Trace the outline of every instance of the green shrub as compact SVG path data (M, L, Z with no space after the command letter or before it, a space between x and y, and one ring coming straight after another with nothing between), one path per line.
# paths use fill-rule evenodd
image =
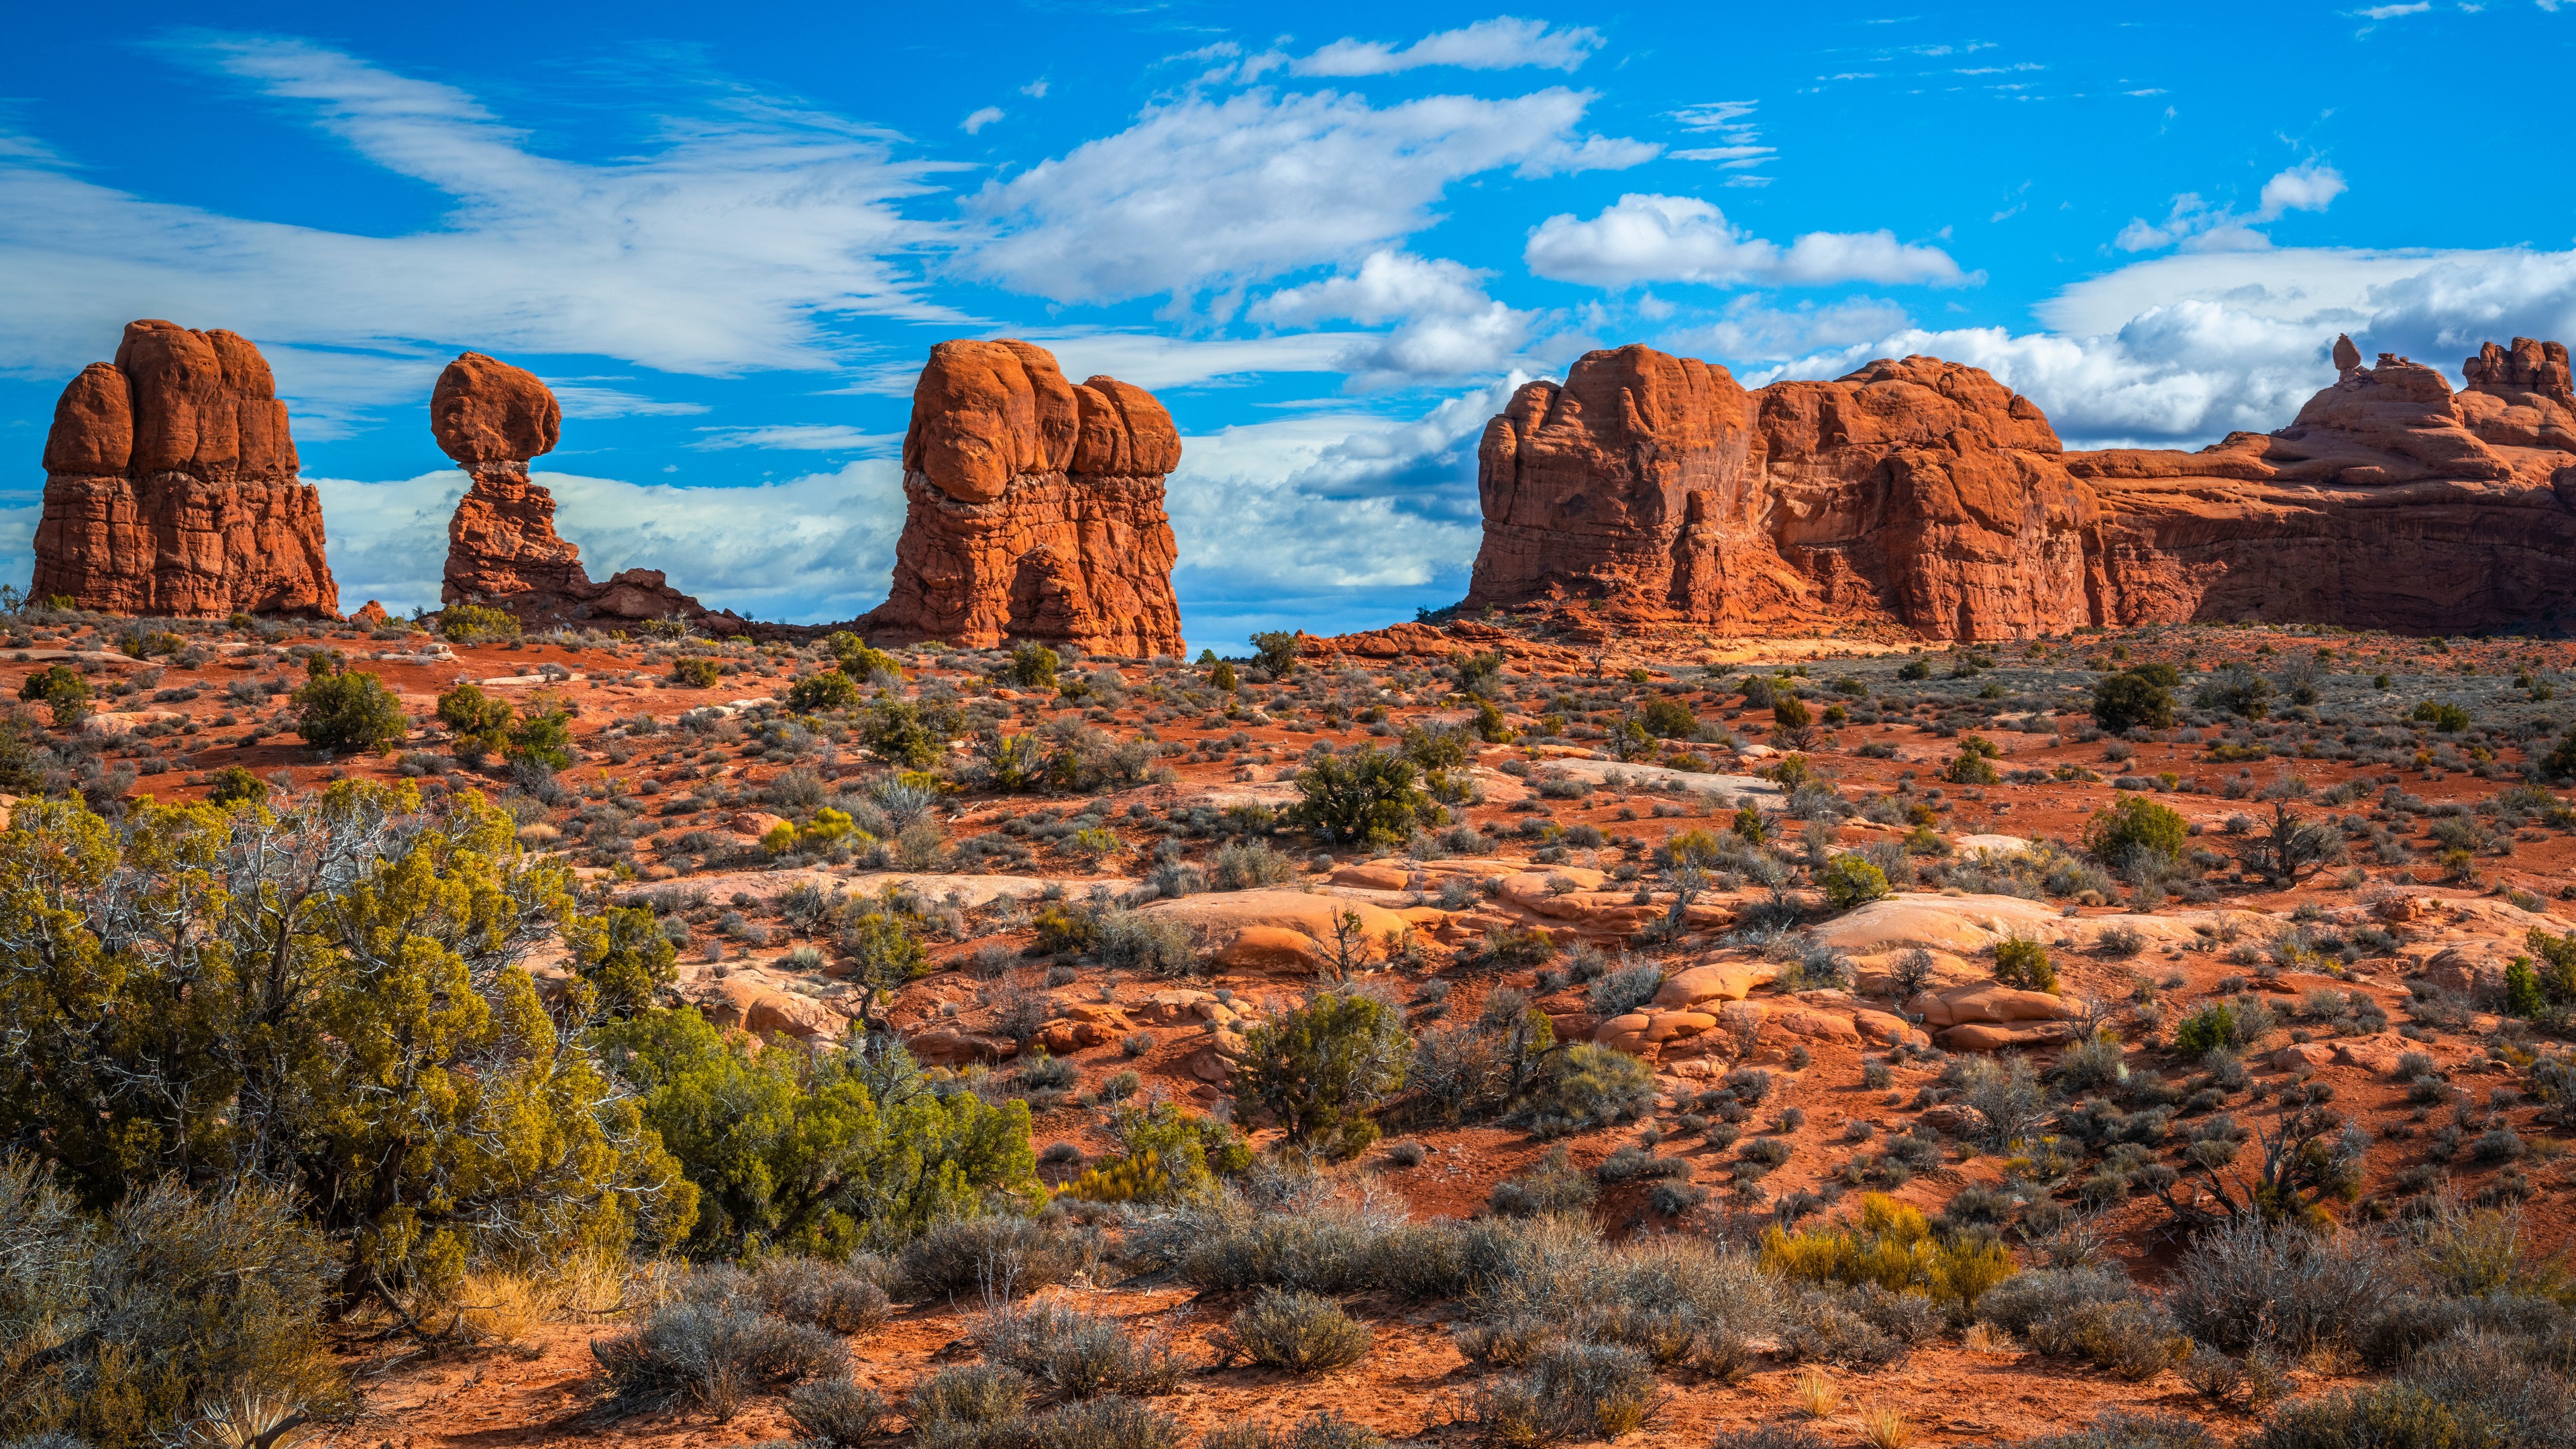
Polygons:
M502 751L505 759L515 765L530 765L552 770L568 769L575 761L568 714L560 710L525 716L509 732Z
M803 677L792 684L786 694L785 703L790 710L800 714L813 714L853 708L859 704L861 695L853 675L839 670L827 670Z
M2103 677L2094 685L2091 713L2097 727L2118 734L2137 727L2164 729L2172 727L2177 719L2174 701L2167 685L2134 670Z
M862 724L862 736L870 749L886 762L917 769L927 769L940 761L958 723L953 711L937 706L928 707L891 698L883 699L866 711Z
M824 640L825 647L834 657L842 674L855 686L866 682L881 674L900 681L904 671L892 655L869 646L857 636L846 631L835 631Z
M1209 677L1210 686L1221 693L1232 694L1238 690L1237 672L1231 662L1219 660L1212 667Z
M2235 1045L2237 1029L2234 1013L2224 1002L2209 1002L2197 1009L2174 1030L2174 1052L2187 1060L2198 1060L2216 1049Z
M233 838L244 817L204 806L139 806L124 837L76 803L21 803L0 843L0 917L47 921L43 942L0 953L0 1013L18 1034L0 1061L0 1139L41 1140L82 1198L109 1204L169 1171L269 1182L293 1189L314 1223L350 1249L334 1267L340 1302L371 1293L379 1277L398 1289L432 1293L485 1251L553 1255L674 1242L695 1218L695 1192L579 1037L560 1032L518 959L553 917L584 930L569 867L523 857L512 818L465 793L426 813L414 788L347 780L280 810L253 850ZM135 899L162 900L193 948L184 953L120 946L115 971L100 970ZM208 902L196 871L223 861L230 899ZM258 972L204 969L210 959L262 962Z
M2141 795L2126 795L2091 817L2084 836L2085 847L2095 858L2115 867L2143 853L2167 863L2179 859L2188 845L2188 822L2176 811Z
M337 672L316 675L290 696L297 715L299 732L310 747L327 754L356 751L391 752L408 734L408 722L397 699L372 672Z
M1553 1058L1550 1069L1527 1093L1523 1104L1506 1119L1525 1125L1536 1136L1560 1136L1636 1119L1652 1108L1655 1093L1653 1069L1641 1060L1606 1045L1577 1041Z
M1846 853L1832 857L1817 877L1830 907L1836 910L1849 910L1866 903L1891 896L1893 893L1883 869L1859 854Z
M506 611L474 605L456 605L443 609L438 616L438 630L443 637L453 642L470 644L519 639L522 635L522 626L517 618Z
M1987 754L1970 748L1963 748L1943 772L1944 781L1961 785L1990 785L1999 783L2001 777Z
M1015 646L1007 676L1017 685L1025 689L1044 689L1055 687L1061 659L1054 650L1034 642L1023 642Z
M2430 723L2438 733L2457 733L2470 727L2474 719L2468 709L2450 702L2427 700L2419 703L2408 716L2413 720Z
M1698 721L1692 711L1676 700L1658 699L1648 703L1639 715L1639 721L1651 734L1668 739L1687 739L1699 729Z
M1807 704L1783 688L1775 688L1771 702L1775 722L1781 729L1791 731L1804 730L1813 724L1813 713Z
M1379 1135L1369 1115L1377 1103L1404 1083L1410 1046L1400 1013L1372 996L1319 991L1303 1006L1276 1015L1245 1032L1246 1046L1233 1071L1232 1088L1239 1102L1276 1117L1291 1145L1310 1145L1344 1157L1356 1155Z
M674 661L672 675L673 681L698 689L713 688L721 677L721 668L715 660L701 657L683 657Z
M1417 785L1417 771L1412 762L1394 751L1367 746L1347 753L1322 756L1297 774L1295 782L1302 798L1293 818L1331 843L1395 845L1409 836L1418 813L1430 804Z
M208 802L221 808L243 803L254 804L264 803L268 795L268 785L243 766L234 765L217 772L208 795Z
M2056 973L2045 945L2033 937L2010 936L1996 943L1994 977L2005 985L2020 989L2054 993L2056 989Z
M515 709L506 701L486 694L477 684L461 683L437 696L436 715L456 739L460 756L472 758L501 749L506 742L508 730L515 720Z
M22 683L18 697L23 701L47 704L56 728L69 728L79 723L89 712L90 689L82 675L71 667L57 664L30 674Z
M1250 640L1256 652L1256 663L1275 678L1284 678L1297 668L1300 647L1297 634L1290 631L1267 631L1252 635Z
M1037 1189L1026 1102L987 1103L972 1093L933 1094L899 1047L870 1052L855 1044L813 1053L757 1049L745 1034L717 1032L693 1009L645 1012L600 1028L599 1042L608 1059L639 1091L641 1115L701 1193L691 1252L725 1258L756 1246L839 1258L859 1247L900 1247L943 1218L966 1216Z
M1270 1289L1235 1314L1230 1329L1233 1347L1255 1363L1301 1374L1319 1372L1356 1363L1366 1357L1375 1341L1372 1332L1328 1299L1302 1291Z
M2230 665L2209 679L2194 695L2195 708L2231 713L2247 719L2258 720L2268 717L2270 699L2275 690L2269 681L2240 665Z

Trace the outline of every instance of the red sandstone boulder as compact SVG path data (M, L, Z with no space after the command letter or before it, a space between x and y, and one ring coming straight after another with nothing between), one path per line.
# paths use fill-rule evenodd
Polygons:
M907 511L888 602L856 623L870 638L892 644L937 639L968 647L992 647L1008 639L1072 642L1092 652L1137 656L1176 653L1182 648L1177 605L1169 580L1177 549L1163 505L1165 476L1178 464L1181 442L1167 412L1146 391L1104 376L1068 383L1051 354L1025 341L948 341L935 346L918 382L903 454Z
M66 595L83 607L127 614L220 616L239 611L336 617L337 591L327 563L318 493L301 481L287 413L264 358L249 341L229 331L196 332L162 320L129 323L114 363L92 363L63 392L44 452L47 481L35 546L34 595Z
M2486 347L2464 367L2470 386L2455 394L2438 371L2386 353L2370 368L2346 337L2333 350L2339 377L2275 434L2237 434L2201 453L2133 448L2066 454L2041 411L1979 370L1924 357L1878 361L1833 382L1778 382L1749 395L1721 368L1635 346L1584 355L1562 383L1531 382L1489 423L1478 453L1485 531L1466 607L1592 600L1603 620L1677 621L1751 628L1884 622L1940 638L1997 638L2081 626L2246 618L2439 632L2510 625L2576 605L2576 417L2566 348L2528 339Z

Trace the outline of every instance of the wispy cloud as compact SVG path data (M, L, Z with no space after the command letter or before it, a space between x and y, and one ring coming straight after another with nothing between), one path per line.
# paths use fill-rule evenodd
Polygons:
M871 456L889 456L901 451L903 433L871 433L847 425L767 425L708 427L698 428L701 438L688 446L705 451L745 448L825 452Z
M2134 217L2121 231L2113 243L2124 251L2145 251L2178 245L2193 250L2246 250L2270 247L2270 236L2254 228L2272 222L2292 210L2322 212L2349 187L2339 170L2313 160L2285 170L2268 179L2261 190L2256 210L2245 215L2210 203L2194 192L2175 196L2168 218L2159 225Z
M1302 75L1333 77L1372 76L1434 66L1487 71L1528 67L1573 71L1604 43L1600 33L1591 27L1553 27L1542 21L1498 17L1425 37L1399 49L1388 43L1344 38L1299 59L1282 59L1289 70Z

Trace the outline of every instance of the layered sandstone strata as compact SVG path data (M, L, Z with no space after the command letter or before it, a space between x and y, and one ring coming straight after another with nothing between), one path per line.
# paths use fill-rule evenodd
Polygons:
M560 441L561 407L541 379L517 367L469 350L442 371L431 400L432 428L439 445L473 479L451 519L441 601L501 608L531 625L671 619L702 621L717 632L735 632L746 625L730 613L709 611L694 598L669 587L661 570L631 569L595 583L581 564L578 547L556 533L556 503L549 490L531 480L528 464Z
M1165 478L1178 464L1181 443L1167 411L1146 391L1101 375L1074 386L1048 351L1023 341L948 341L935 346L918 382L903 457L906 512L889 599L857 623L874 641L897 643L934 639L977 649L1015 640L1074 643L1091 652L1130 656L1179 653L1183 644L1170 578L1177 548L1164 507Z
M223 616L236 612L336 617L337 591L327 561L318 493L300 480L288 416L265 359L249 341L227 330L193 331L164 320L129 323L113 363L93 363L64 389L43 454L47 476L31 588L37 597L66 596L82 607L132 615Z
M2520 339L2468 361L2469 389L2455 395L2439 372L2393 356L2366 368L2346 338L2335 353L2341 377L2277 434L2235 434L2209 450L2065 452L2040 409L1977 369L1921 357L1877 362L1834 382L1781 382L1748 394L1721 368L1636 346L1584 356L1562 384L1530 383L1487 428L1479 453L1486 530L1467 604L1508 606L1582 598L1607 615L1749 629L1887 622L1936 638L1989 639L2095 624L2249 618L2444 632L2543 620L2576 600L2564 561L2576 537L2576 404L2563 347Z

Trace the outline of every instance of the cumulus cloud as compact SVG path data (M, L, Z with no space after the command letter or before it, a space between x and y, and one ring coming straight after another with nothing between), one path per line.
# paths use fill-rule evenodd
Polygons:
M776 483L745 487L693 488L539 471L532 478L554 492L559 532L580 547L585 568L596 579L630 567L661 569L674 586L710 604L755 617L796 622L827 622L852 617L885 598L903 513L899 463L869 460ZM449 469L406 480L377 482L310 478L321 494L331 563L347 609L373 597L396 611L437 606L448 521L467 481L460 471Z
M2285 425L2310 396L2335 379L2328 351L2337 332L2349 332L2366 353L2395 352L2441 367L2459 382L2459 361L2488 339L2576 336L2576 253L2518 250L2391 253L2334 249L2278 249L2260 252L2188 254L2144 262L2067 289L2038 310L2052 333L2016 334L2000 328L1934 330L1907 327L1859 344L1828 348L1746 377L1749 385L1784 377L1835 377L1871 358L1923 353L1980 366L2042 405L2070 445L2202 446L2234 430L2267 431Z
M1380 249L1349 271L1315 282L1278 290L1254 302L1246 311L1248 320L1287 326L1308 325L1327 318L1347 318L1365 325L1400 324L1390 333L1354 343L1338 359L1358 388L1503 370L1527 344L1539 314L1512 308L1487 296L1483 285L1490 274L1446 259L1428 259L1398 251Z
M446 214L418 230L383 237L238 218L193 206L151 201L93 180L40 145L0 146L0 355L26 376L59 376L108 351L124 322L136 316L216 319L262 343L311 436L324 437L356 411L418 396L460 344L497 352L604 355L674 373L833 366L842 346L821 319L849 314L954 321L954 311L925 299L906 254L945 241L947 228L902 217L896 203L932 189L943 164L894 159L892 133L752 102L667 122L657 143L636 156L589 164L539 154L473 96L299 40L204 35L166 50L276 100L370 164L432 186L448 200Z
M2293 210L2322 212L2349 187L2341 173L2331 166L2310 162L2284 170L2269 178L2261 189L2256 210L2246 215L2208 202L2195 192L2175 195L2168 218L2160 225L2135 217L2119 232L2114 244L2123 250L2135 252L2174 246L2203 251L2258 250L2272 246L2269 235L2255 229Z
M1290 70L1303 75L1345 77L1380 75L1433 65L1485 71L1529 67L1573 71L1602 45L1602 36L1590 27L1553 28L1543 21L1499 17L1452 30L1435 33L1401 49L1382 43L1343 38L1301 59L1285 62Z
M1105 302L1239 286L1357 257L1432 224L1439 198L1454 181L1498 169L1535 177L1636 165L1657 154L1654 145L1580 132L1591 94L1555 87L1502 101L1443 95L1377 108L1359 96L1331 93L1277 95L1262 89L1215 100L1195 93L1148 109L1132 127L987 186L966 203L992 232L964 261L978 275L1061 302Z
M1901 242L1888 230L1860 233L1810 232L1784 247L1735 227L1714 205L1697 198L1631 193L1587 221L1566 213L1548 218L1532 231L1523 256L1537 275L1612 289L1649 281L1680 281L1721 285L1819 286L1849 283L1968 285L1982 281L1982 274L1968 275L1940 248Z

